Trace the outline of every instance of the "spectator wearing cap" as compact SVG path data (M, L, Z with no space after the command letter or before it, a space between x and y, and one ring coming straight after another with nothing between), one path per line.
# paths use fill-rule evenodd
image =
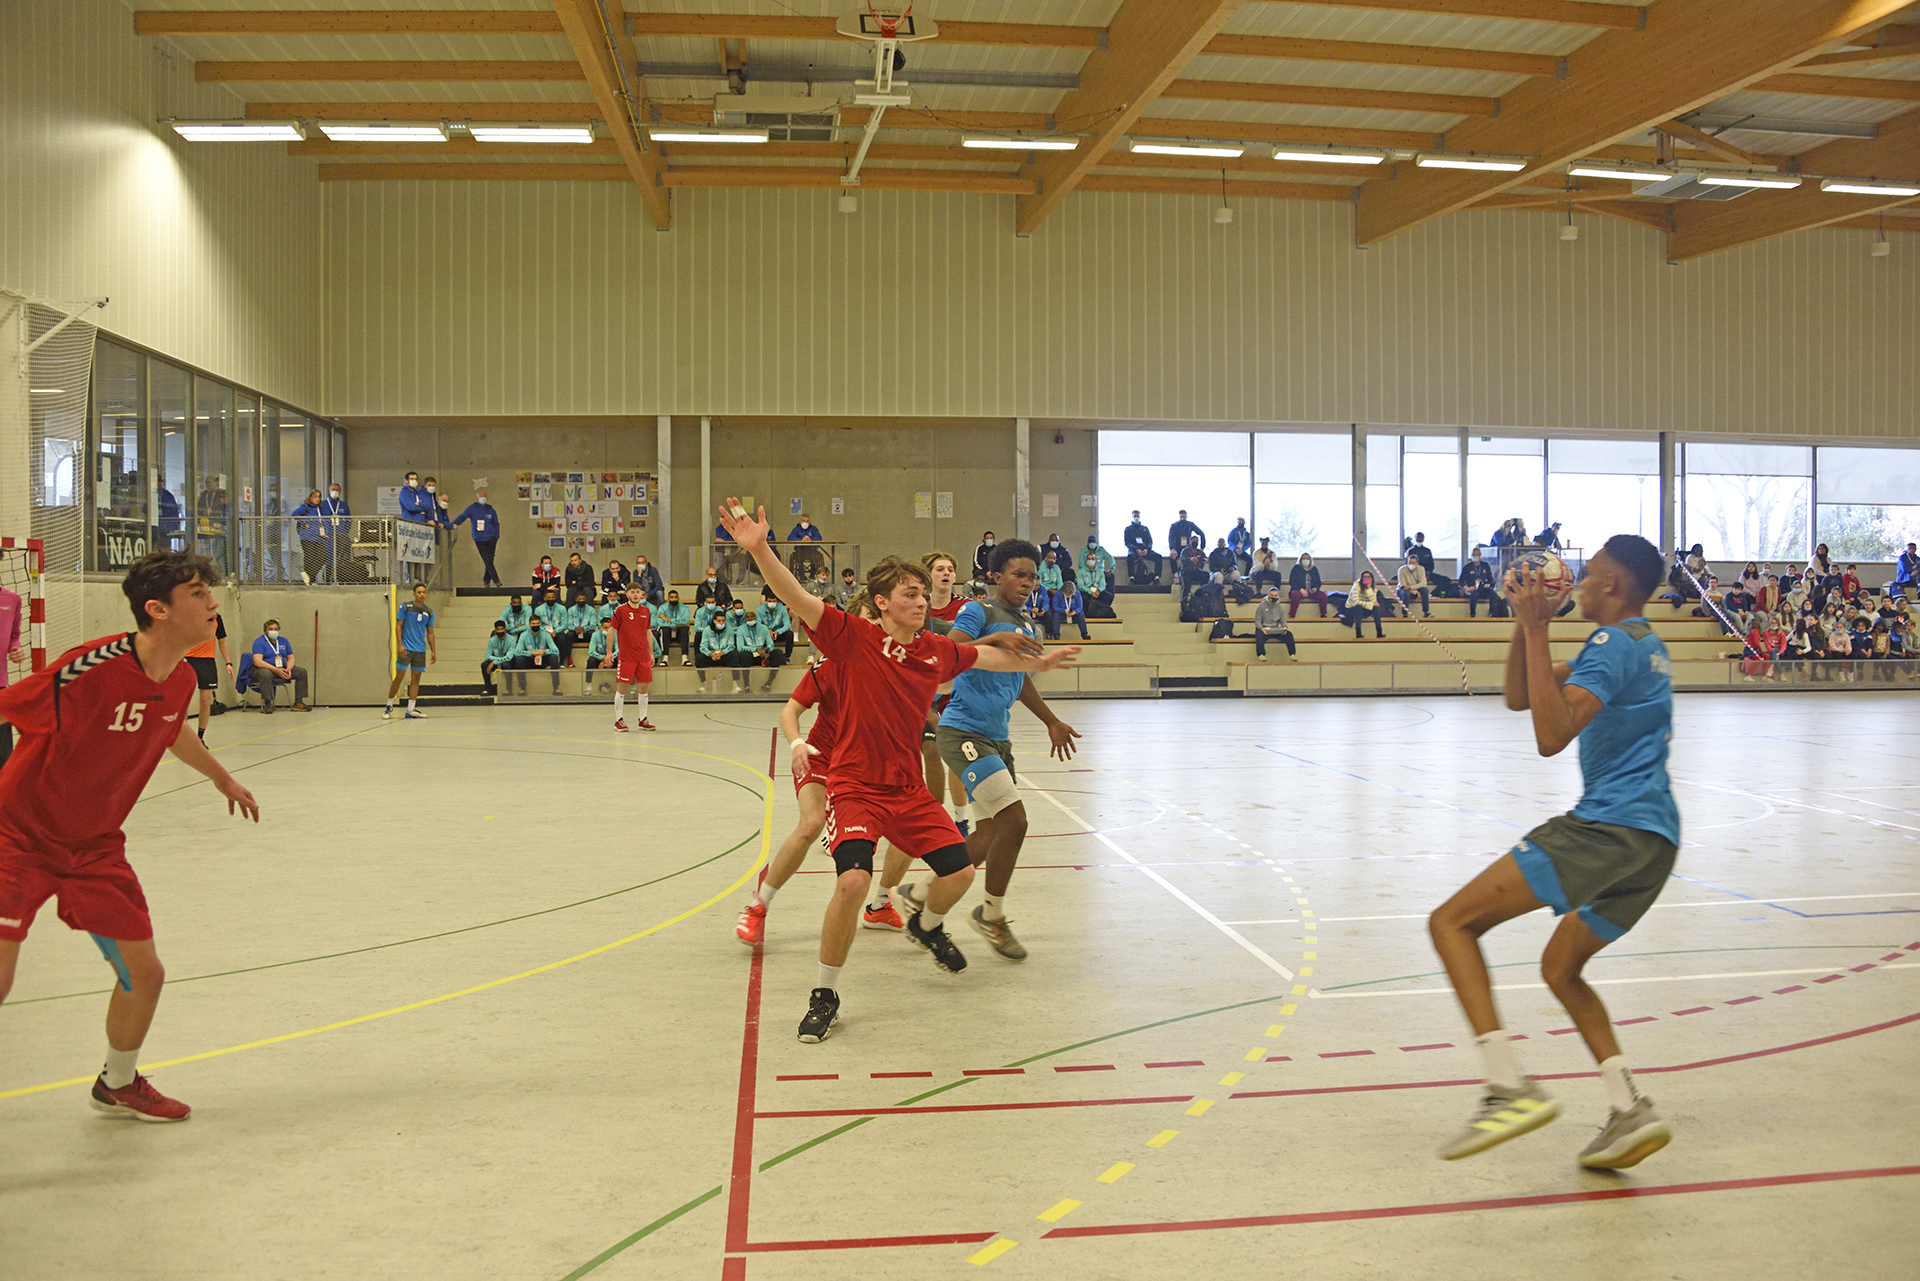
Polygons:
M1553 522L1537 534L1534 539L1535 546L1548 549L1558 550L1562 546L1559 534L1561 522Z
M311 711L307 703L309 682L308 669L295 663L291 643L281 636L279 620L269 618L263 625L263 633L253 644L248 656L251 680L260 693L264 712L272 714L279 684L292 683L294 691L292 710L298 712Z

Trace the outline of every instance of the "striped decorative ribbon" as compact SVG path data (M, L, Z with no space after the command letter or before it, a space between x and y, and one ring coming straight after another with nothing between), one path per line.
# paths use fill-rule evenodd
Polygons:
M1475 696L1470 687L1467 663L1450 649L1440 638L1425 625L1424 621L1413 617L1409 608L1407 617L1445 654L1459 665L1463 691L1468 697ZM1355 546L1374 573L1378 590L1384 593L1390 590L1386 585L1386 576L1365 550L1364 543L1358 531L1354 535Z

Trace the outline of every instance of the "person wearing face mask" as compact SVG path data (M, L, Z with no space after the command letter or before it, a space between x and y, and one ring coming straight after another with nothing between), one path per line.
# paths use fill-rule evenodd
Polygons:
M472 522L471 532L475 547L483 563L483 586L501 586L501 580L495 567L494 556L501 527L498 512L488 501L488 494L483 490L476 492L475 500L453 519L452 526Z
M335 583L341 582L341 572L349 560L350 527L347 520L352 514L348 504L343 500L341 484L335 482L329 486L327 496L318 503L322 531L325 535L328 543L327 569Z
M1282 579L1278 558L1271 548L1269 538L1259 538L1259 545L1251 554L1252 569L1249 580L1257 591L1263 591L1269 587L1277 587Z
M530 577L536 603L542 598L547 590L558 590L561 584L561 574L559 568L554 565L550 556L543 556Z
M305 501L293 510L295 529L301 549L303 569L300 576L303 583L310 585L324 580L327 566L329 541L321 519L321 500L320 490L311 490Z
M975 548L974 563L975 579L984 580L987 574L989 561L995 545L994 532L990 529L983 532L982 542Z
M1153 534L1141 519L1141 513L1137 509L1131 513L1133 521L1124 529L1123 542L1126 549L1130 583L1137 585L1158 584L1164 565L1163 557L1153 549Z
M632 585L640 587L648 605L659 606L664 599L665 587L659 572L643 554L635 557L632 573Z
M681 600L676 589L668 593L666 603L658 607L652 619L652 631L661 651L662 664L677 641L682 655L682 666L690 666L692 661L689 629L692 621L692 611Z
M398 494L402 521L432 525L436 523L434 513L438 506L432 493L421 486L419 475L411 471L406 474L404 485ZM401 561L402 583L413 582L415 567L424 578L426 572L419 562Z
M1310 554L1302 553L1289 572L1289 601L1288 618L1294 617L1302 601L1312 601L1319 606L1321 619L1327 617L1327 594L1323 589L1321 575Z
M812 522L810 516L802 512L789 534L789 541L798 545L789 555L789 564L796 576L804 580L811 576L815 566L826 563L822 552L805 544L822 542L823 535L819 527Z
M309 683L309 676L306 667L295 664L291 644L282 637L278 620L269 618L263 626L263 634L252 645L246 668L237 679L244 682L250 671L252 684L259 690L265 714L274 712L278 686L290 682L294 689L293 711L306 712L311 710L307 703Z
M1114 561L1110 553L1100 544L1096 535L1089 534L1079 568L1079 583L1084 592L1093 595L1112 590L1115 583Z
M1225 541L1227 546L1233 553L1243 574L1251 573L1253 536L1247 525L1245 516L1237 519L1236 528L1230 532Z
M729 610L723 607L710 607L712 611L706 626L699 629L695 641L696 648L695 663L701 679L700 693L717 692L719 675L724 671L731 671L731 657L734 649ZM736 677L735 688L738 693L738 681Z
M551 675L553 697L559 695L559 672L558 649L555 638L549 635L542 618L536 613L519 642L514 663L517 672L518 692L523 695L527 692L525 671L531 669L547 670Z
M732 603L733 595L727 582L720 577L717 567L709 566L704 579L696 588L695 597L695 605L696 609L716 602L723 607Z
M512 670L519 650L519 638L509 631L505 621L496 618L485 649L480 666L484 686L488 695L495 696L499 692L495 684L495 673Z
M1468 561L1462 568L1458 584L1460 590L1469 605L1469 618L1476 618L1479 603L1487 601L1491 618L1504 616L1506 602L1495 594L1491 567L1483 560L1482 549L1477 546L1472 550Z

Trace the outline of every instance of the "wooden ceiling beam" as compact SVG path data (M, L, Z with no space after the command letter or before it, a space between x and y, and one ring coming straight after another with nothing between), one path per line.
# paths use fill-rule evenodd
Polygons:
M859 188L845 188L840 181L844 171L840 167L788 168L758 168L739 166L676 169L664 175L668 187L693 188L814 189L857 192L876 190L947 191L1023 196L1033 194L1036 184L1016 175L998 175L978 172L863 168Z
M1021 176L1036 183L1035 194L1020 197L1016 212L1016 234L1030 235L1132 126L1184 68L1240 9L1248 0L1123 0L1109 23L1107 47L1090 52L1080 68L1078 88L1066 94L1053 112L1061 127L1091 134L1091 144L1069 152L1053 152L1022 167Z
M346 83L350 82L517 83L578 82L587 78L576 61L513 60L396 61L384 60L327 61L296 60L292 61L202 61L194 63L195 81L202 83Z
M1830 228L1856 228L1879 231L1916 233L1920 231L1920 204L1909 208L1900 206L1898 216L1883 216L1895 214L1895 209L1890 209L1881 214L1851 216L1824 225Z
M343 163L318 165L317 174L320 181L484 180L598 181L629 182L631 176L622 164L507 163L493 164L452 163Z
M408 35L561 35L562 29L555 13L540 11L447 11L321 10L308 9L261 11L229 10L142 10L133 14L137 35L354 35L377 34Z
M1202 50L1209 56L1260 58L1474 71L1552 78L1558 73L1560 60L1552 56L1432 46L1241 35L1219 35Z
M1559 208L1569 205L1588 205L1635 199L1632 191L1596 191L1576 188L1572 191L1549 194L1523 193L1509 192L1487 197L1469 208L1476 210L1544 208Z
M1687 143L1696 149L1729 161L1763 167L1778 167L1778 158L1749 152L1703 131L1694 126L1677 121L1670 121L1654 126L1657 131L1679 141Z
M1673 206L1647 202L1618 201L1589 206L1587 211L1645 226L1664 232L1672 230Z
M1575 0L1294 0L1299 3L1321 7L1354 8L1463 17L1495 18L1632 31L1642 26L1644 10L1636 5L1586 3Z
M1419 112L1446 115L1493 117L1501 110L1499 98L1322 86L1226 81L1176 80L1169 84L1161 96L1170 99Z
M1527 80L1502 98L1499 117L1468 120L1446 131L1448 151L1527 157L1525 169L1513 173L1428 169L1406 165L1361 187L1356 222L1356 242L1370 245L1543 174L1562 172L1566 164L1598 148L1628 139L1771 75L1900 11L1908 0L1660 0L1646 9L1639 29L1607 31L1569 54L1567 76L1553 81Z
M525 122L602 121L601 107L591 102L404 102L253 102L246 105L248 119L305 119L414 121L427 120L468 120Z
M1140 192L1164 194L1193 194L1217 197L1221 194L1221 183L1216 180L1121 174L1094 173L1085 177L1078 186L1079 191ZM1237 196L1346 202L1351 199L1352 187L1343 185L1266 182L1242 179L1230 182L1226 189L1228 196Z
M671 37L808 40L845 40L836 30L836 18L778 15L652 13L631 13L626 16L629 29L636 38L667 38ZM939 43L956 45L1003 46L1093 50L1100 46L1104 33L1102 28L1040 24L942 21L940 27Z
M621 153L612 139L599 139L587 144L490 143L455 137L445 142L339 142L319 138L287 144L287 154L294 156L332 157L462 156L471 157L541 157L563 162L585 156L616 158Z
M1768 77L1746 86L1750 91L1780 93L1825 97L1920 102L1920 81L1829 75L1782 74Z
M553 6L575 55L577 69L587 83L626 168L639 190L657 230L671 229L670 194L661 181L666 166L658 149L650 147L640 133L642 87L627 78L621 67L637 69L637 58L618 24L609 30L597 0L553 0Z

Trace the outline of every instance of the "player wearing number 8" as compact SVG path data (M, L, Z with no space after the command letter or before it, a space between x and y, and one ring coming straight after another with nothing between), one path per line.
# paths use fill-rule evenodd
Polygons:
M0 694L0 718L20 730L20 746L0 772L0 1002L9 993L19 950L41 905L57 895L61 920L90 934L116 972L117 983L108 1004L106 1065L91 1089L93 1108L155 1122L185 1119L188 1106L160 1095L136 1070L137 1057L155 1010L163 978L141 884L126 861L123 822L166 751L207 777L235 809L258 821L258 807L252 795L217 762L194 733L190 712L197 681L183 657L215 634L219 573L206 557L162 551L136 561L123 584L139 630L90 641Z

